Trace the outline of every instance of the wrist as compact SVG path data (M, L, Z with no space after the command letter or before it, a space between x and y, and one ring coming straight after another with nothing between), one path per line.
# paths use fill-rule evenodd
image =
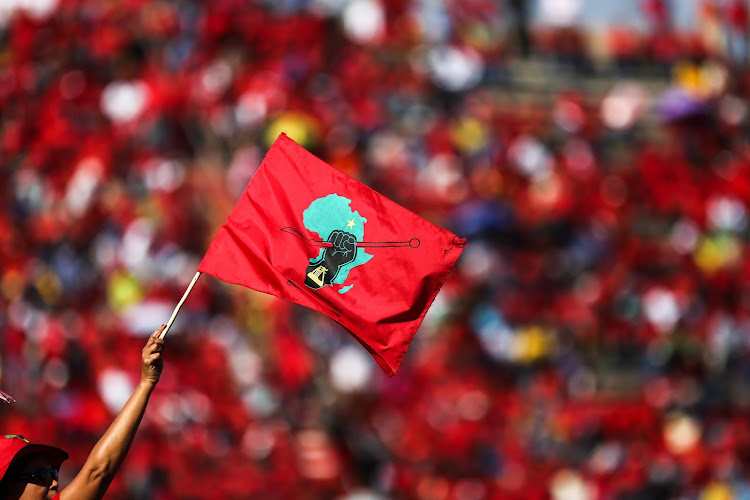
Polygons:
M157 383L158 382L150 379L143 378L140 380L139 387L142 389L144 389L150 392L154 389Z

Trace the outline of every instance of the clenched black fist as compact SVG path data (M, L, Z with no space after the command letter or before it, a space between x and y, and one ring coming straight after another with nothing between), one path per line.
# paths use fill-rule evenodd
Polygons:
M305 284L310 288L317 289L332 283L341 268L355 259L357 251L357 241L354 235L348 232L339 230L335 230L330 233L328 240L333 246L325 249L320 259L312 263L307 267L306 272Z

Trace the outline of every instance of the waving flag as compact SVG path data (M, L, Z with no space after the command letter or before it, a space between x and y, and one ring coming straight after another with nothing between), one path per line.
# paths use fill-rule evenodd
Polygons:
M429 222L320 160L282 133L272 146L226 222L219 230L199 267L199 271L213 275L225 281L274 295L324 313L346 328L370 353L389 376L395 373L429 307L466 244L465 240Z

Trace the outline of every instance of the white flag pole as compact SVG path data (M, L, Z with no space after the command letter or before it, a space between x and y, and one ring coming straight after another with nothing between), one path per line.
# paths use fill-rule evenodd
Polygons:
M166 335L174 321L181 307L190 293L195 284L202 273L197 271L185 292L183 296L177 305L164 329L159 336L160 339L164 339Z

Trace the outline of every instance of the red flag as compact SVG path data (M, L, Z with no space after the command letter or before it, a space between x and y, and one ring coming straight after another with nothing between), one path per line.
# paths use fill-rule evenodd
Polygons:
M226 222L219 230L198 269L228 282L274 295L324 313L346 328L370 353L389 376L395 373L429 307L466 244L465 240L429 222L320 160L282 133L272 146Z

